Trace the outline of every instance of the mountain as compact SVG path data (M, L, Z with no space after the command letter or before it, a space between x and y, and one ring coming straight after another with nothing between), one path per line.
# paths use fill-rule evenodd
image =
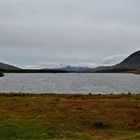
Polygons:
M57 68L55 69L58 70L62 70L70 72L78 72L81 71L79 72L89 70L92 68L86 67L79 67L69 66L65 66L67 67Z
M20 69L16 67L11 65L0 62L0 70L18 70Z
M138 51L134 53L129 56L124 60L120 63L113 66L104 66L98 67L93 70L95 72L125 72L138 71L140 68L140 51Z
M115 65L115 67L120 68L136 69L140 68L140 51L138 51L132 54L119 64Z
M44 69L38 70L30 69L32 70L26 69L21 69L17 67L7 64L0 62L0 71L3 72L18 72L25 73L23 72L29 73L33 73L31 72L38 73L56 73L73 72L90 73L94 72L101 73L123 72L127 72L140 73L140 50L136 52L127 57L127 58L120 63L113 66L103 66L95 68L95 69L87 67L78 67L68 66L60 68L52 69Z

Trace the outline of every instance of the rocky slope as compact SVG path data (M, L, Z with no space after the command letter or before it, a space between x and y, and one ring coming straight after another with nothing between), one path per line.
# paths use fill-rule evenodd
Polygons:
M0 70L18 70L20 69L16 67L11 65L0 62Z

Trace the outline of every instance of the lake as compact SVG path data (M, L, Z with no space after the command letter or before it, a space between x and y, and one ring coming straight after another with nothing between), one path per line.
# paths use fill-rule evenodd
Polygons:
M96 94L103 93L101 94L108 93L126 93L130 92L135 93L140 93L140 75L128 74L107 74L91 73L85 74L87 73L64 73L50 74L46 73L34 74L16 74L10 73L12 74L5 74L5 76L0 78L0 92L14 92L19 93L17 92L28 93L80 93L87 94L91 92L91 93Z

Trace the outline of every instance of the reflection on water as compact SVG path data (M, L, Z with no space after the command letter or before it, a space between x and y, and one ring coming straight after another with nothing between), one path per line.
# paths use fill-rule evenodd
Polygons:
M67 74L63 74L5 74L5 77L1 78L0 79L0 92L14 92L35 93L90 93L88 92L95 93L126 93L131 92L136 93L140 92L140 75L128 74L91 74L93 73L85 74L79 73L75 74L71 73Z

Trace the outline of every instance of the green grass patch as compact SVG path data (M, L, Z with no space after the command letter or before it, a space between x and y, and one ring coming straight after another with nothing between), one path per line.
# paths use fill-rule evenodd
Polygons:
M73 132L69 132L66 130L67 131L56 129L56 128L44 126L41 122L32 120L33 121L9 121L1 123L0 124L0 140L42 140L59 139L68 139L72 140L83 139L80 135L72 133Z

